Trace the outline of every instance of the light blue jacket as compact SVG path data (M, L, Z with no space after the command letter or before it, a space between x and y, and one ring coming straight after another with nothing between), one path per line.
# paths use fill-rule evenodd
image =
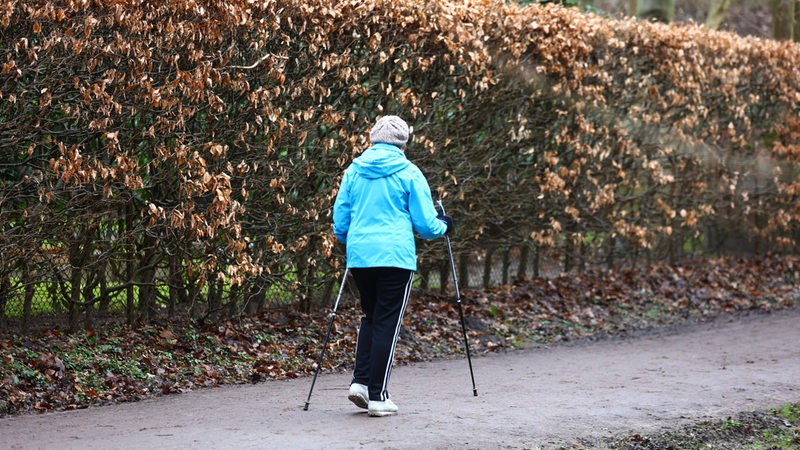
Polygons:
M417 263L414 230L423 238L430 239L442 236L446 231L446 224L437 218L437 213L433 205L430 188L422 172L406 158L402 150L394 145L378 143L366 150L345 170L334 205L333 214L333 230L335 235L346 247L348 268L393 267L416 271Z

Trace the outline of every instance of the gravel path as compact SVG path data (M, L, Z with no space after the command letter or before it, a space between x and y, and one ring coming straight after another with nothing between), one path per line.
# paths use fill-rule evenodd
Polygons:
M541 347L473 358L478 397L473 396L467 360L459 359L395 367L391 387L400 415L373 419L347 401L348 374L320 374L307 412L302 409L312 379L307 378L204 390L122 405L0 419L0 448L125 449L236 449L437 448L481 449L504 448L555 448L577 444L590 449L606 437L637 433L654 433L709 419L722 419L738 412L769 408L800 399L800 308L768 314L755 314L630 337Z

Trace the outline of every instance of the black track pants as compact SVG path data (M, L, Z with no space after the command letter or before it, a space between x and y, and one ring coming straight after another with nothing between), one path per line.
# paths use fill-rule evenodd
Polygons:
M376 268L352 268L351 272L359 291L363 315L358 334L353 382L363 384L368 386L370 400L385 401L388 397L388 387L397 339L400 331L402 318L410 295L414 272L404 269L385 267Z

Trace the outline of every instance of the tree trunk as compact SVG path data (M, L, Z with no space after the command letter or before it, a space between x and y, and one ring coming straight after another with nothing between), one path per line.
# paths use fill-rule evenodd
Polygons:
M136 291L134 286L135 274L135 268L134 259L136 255L135 244L132 240L131 235L132 237L134 210L133 206L130 202L125 209L125 223L126 237L125 248L127 252L126 261L126 274L125 274L127 286L126 291L126 318L129 326L135 325L135 313Z
M242 312L240 309L240 298L243 292L242 286L238 284L232 284L229 288L228 302L226 306L227 312L227 318L231 319L238 318L242 317ZM222 286L223 291L225 286Z
M615 255L616 243L617 241L615 237L608 237L606 243L607 243L606 266L607 270L613 270L615 267Z
M111 298L108 293L108 273L109 267L104 264L103 267L103 271L99 273L100 279L99 281L100 285L100 298L99 309L101 313L107 313L109 309Z
M793 41L800 42L800 0L796 0L794 8L793 33Z
M510 248L506 248L503 252L502 257L502 278L501 285L507 285L509 280L510 258Z
M674 20L676 1L674 0L637 0L636 17L648 20L654 20L665 23L670 23Z
M565 242L564 251L563 272L567 273L571 272L573 268L574 254L575 250L572 231L568 230L566 241Z
M69 331L74 331L78 329L78 323L81 310L81 299L83 275L83 268L85 264L86 257L89 252L88 246L81 245L80 239L86 239L85 233L85 229L81 229L76 237L69 245L69 261L71 273L70 274L70 287L68 299L68 327Z
M179 258L176 254L169 257L169 293L167 309L167 314L170 319L175 318L176 306L180 301L180 291L183 287L181 273L181 266Z
M201 288L199 280L196 276L190 276L187 280L187 287L189 300L190 304L189 305L188 314L190 318L198 318L200 313L198 304L201 293Z
M527 266L530 250L528 245L523 244L520 251L519 262L517 270L517 279L522 280L527 277Z
M27 262L23 264L23 272L24 300L21 326L21 330L24 334L29 331L29 327L32 314L32 305L35 294L35 288L36 284L35 277L29 264ZM5 295L1 293L4 290L0 290L0 296L2 296L5 301Z
M468 288L470 286L469 281L469 255L466 253L462 253L459 257L459 260L458 264L459 268L458 274L459 280L459 286Z
M586 268L587 261L587 257L589 246L584 242L580 240L579 244L578 252L579 250L578 267L579 272L585 272Z
M154 316L155 312L156 292L155 287L157 248L157 241L149 235L144 239L141 248L143 253L139 261L136 273L137 282L139 286L138 294L139 319L141 323L146 324L150 322Z
M429 290L429 280L431 272L427 264L419 271L420 288L423 290Z
M705 26L710 29L718 29L725 21L727 17L728 11L731 5L731 0L711 0L707 17L705 22Z
M10 285L9 277L7 275L3 275L0 279L0 330L4 330L7 328L6 323L6 304L9 297Z
M213 320L219 317L221 301L221 291L222 289L220 283L213 274L207 274L208 291L207 300L207 308L206 317ZM302 312L310 312L310 299L305 297L301 299L306 308L308 308Z
M251 282L250 287L250 293L248 299L248 314L255 315L263 311L266 303L266 294L268 287L268 283L260 278ZM325 304L331 303L331 297L329 297ZM333 280L333 284L340 280Z
M331 273L326 281L324 286L323 291L321 298L321 305L328 306L334 304L333 295L334 288L338 280L336 272L331 272Z
M445 293L446 291L451 272L451 268L450 265L449 260L442 260L439 265L440 283L440 293Z
M776 40L792 40L794 33L796 8L797 0L772 0L773 24L773 35Z
M79 267L74 266L71 268L70 287L70 291L68 307L68 330L71 332L77 330L80 312L81 298L81 291L82 269Z
M491 282L491 275L495 249L491 247L486 250L485 256L483 276L483 287L486 288L490 286Z
M84 327L86 328L90 328L94 326L94 311L97 300L94 293L99 283L98 273L93 273L89 270L87 270L87 274L83 289Z

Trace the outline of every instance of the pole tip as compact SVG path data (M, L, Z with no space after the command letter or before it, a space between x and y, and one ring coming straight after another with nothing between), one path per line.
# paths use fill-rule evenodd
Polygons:
M309 404L310 403L306 402L303 408L304 411L308 411L309 405Z
M476 398L478 395L477 389L473 389L473 394Z

